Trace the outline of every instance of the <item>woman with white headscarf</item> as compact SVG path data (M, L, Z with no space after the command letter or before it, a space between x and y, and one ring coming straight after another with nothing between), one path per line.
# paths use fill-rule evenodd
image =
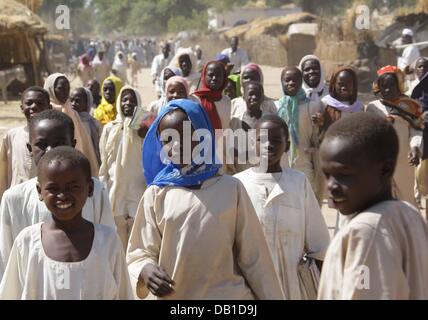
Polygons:
M134 114L141 108L141 99L139 93L133 88L129 86L124 86L120 92L116 104L117 112L117 116L115 120L110 122L104 127L100 142L100 148L102 163L100 170L100 180L104 182L107 186L118 233L126 250L127 243L139 202L146 188L145 178L141 165L141 154L143 139L139 136L138 131L130 127L131 122Z
M189 83L190 89L190 93L192 93L198 88L201 74L197 70L197 58L195 54L191 48L180 48L175 55L171 61L170 64L171 67L176 67L181 69L183 78Z
M299 155L296 160L294 169L304 172L308 178L319 202L321 204L323 200L325 187L325 180L320 166L319 155L319 148L321 143L323 131L321 130L322 124L322 115L324 112L324 105L321 99L329 93L325 83L324 71L321 65L319 58L314 55L308 55L303 57L299 65L303 78L302 88L306 95L306 102L299 106L299 113L308 115L304 117L305 121L299 121L299 127L300 136L299 141Z
M50 96L51 102L53 108L66 114L72 119L75 129L76 149L82 152L88 159L91 165L91 172L93 177L98 177L99 166L96 154L90 135L84 126L77 112L72 108L69 97L70 91L70 83L67 77L64 74L56 73L49 76L46 80L44 85L44 89L47 90Z
M114 59L114 64L113 62L112 70L115 75L121 79L123 84L128 84L128 78L127 73L128 65L127 60L125 55L122 51L118 51Z

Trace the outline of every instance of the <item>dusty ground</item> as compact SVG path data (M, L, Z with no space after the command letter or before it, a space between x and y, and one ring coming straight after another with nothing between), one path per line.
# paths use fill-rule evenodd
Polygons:
M14 101L10 101L6 106L0 101L0 139L8 129L25 124L25 119L20 110L20 102L16 100ZM267 66L263 66L265 81L265 89L266 95L272 98L279 98L281 95L280 80L281 69ZM142 98L143 106L147 106L152 101L156 99L156 95L152 84L149 69L143 69L143 70L139 77L138 85ZM329 228L334 228L336 221L336 212L330 209L329 210L325 203L322 210ZM372 95L362 95L362 99L365 103L372 99ZM76 79L72 81L72 87L76 87L80 85L79 80Z

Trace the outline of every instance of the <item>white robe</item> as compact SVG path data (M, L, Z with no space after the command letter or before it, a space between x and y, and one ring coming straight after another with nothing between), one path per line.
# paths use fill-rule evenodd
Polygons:
M235 118L245 122L253 129L255 129L255 126L258 119L253 118L249 116L247 109L247 105L243 97L239 97L232 100L231 118ZM266 114L277 114L277 108L273 100L265 100L262 104L260 108L262 112L262 116ZM234 131L239 128L231 126Z
M411 45L406 47L403 51L402 56L398 58L397 62L397 66L403 71L408 66L412 66L420 56L420 52L417 46L413 45Z
M51 214L44 202L40 201L38 192L36 188L37 182L37 178L33 178L6 191L0 206L0 281L2 277L8 260L13 243L20 232L27 227L51 219ZM94 193L92 197L88 198L82 210L82 217L89 221L98 224L102 224L110 227L115 228L115 225L107 191L103 184L95 178L93 178L94 184Z
M121 170L127 174L116 178L118 159L118 154L124 146L123 138L123 134L117 137L118 141L111 142L111 132L115 126L124 126L121 122L112 121L105 126L100 140L100 148L102 163L100 170L100 179L107 187L111 203L116 205L113 208L113 216L120 216L122 215L127 216L134 217L136 213L139 202L145 190L146 186L143 170L139 161L132 161L136 159L129 159L125 165L126 170ZM140 151L142 148L143 140L138 136L136 132L131 132L134 136L135 141L139 146ZM109 153L106 150L107 144L112 144L117 147ZM135 153L131 156L135 157ZM125 131L122 129L122 133Z
M305 290L299 286L298 266L305 252L308 256L322 261L330 241L328 230L316 198L308 180L303 173L289 169L283 169L282 173L277 173L281 176L277 181L273 175L268 173L258 173L252 168L235 175L242 183L246 189L260 221L267 241L282 288L286 296L292 299L303 299ZM265 190L267 181L275 182L271 192Z
M3 138L2 144L0 150L0 199L6 190L27 180L35 176L36 172L36 167L27 148L27 144L29 141L29 134L27 125L9 130Z
M100 225L94 225L94 238L91 250L87 258L79 262L64 262L54 261L45 254L41 239L41 222L25 229L21 232L14 243L4 277L0 285L0 300L118 300L132 300L133 298L123 250L119 239L113 229Z
M174 293L164 299L182 300L205 299L239 300L258 299L284 299L280 286L259 221L243 186L237 179L229 176L217 176L205 181L199 191L180 187L163 187L151 186L146 191L141 201L129 242L127 254L127 261L133 290L137 297L144 298L150 293L139 276L144 266L149 263L160 264L175 282Z
M161 83L160 82L160 77L162 70L169 65L171 59L170 55L167 59L165 59L163 54L158 54L160 55L155 56L152 62L151 69L151 75L154 80L155 78L155 88L158 95L161 95L162 91Z
M237 160L235 157L235 163L225 165L223 171L232 175L245 170L258 164L257 158L252 158L256 155L255 144L255 137L254 133L244 135L242 132L238 135L237 129L242 129L242 122L245 122L251 129L255 129L258 119L249 115L245 101L241 96L232 100L232 104L230 128L234 131L237 138L235 140L234 149L239 150L238 144L240 144L239 139L244 142L243 138L248 139L246 145L249 145L248 153L243 150L242 151ZM277 109L273 100L265 100L261 106L262 116L266 114L277 114ZM228 146L227 145L226 147L231 157L235 151ZM246 159L245 163L238 163L240 162L244 162Z
M332 241L325 257L320 283L318 298L326 300L347 300L351 299L374 300L385 299L389 300L406 299L428 299L428 253L427 249L428 237L428 227L417 210L409 204L401 201L384 201L354 216L343 217L343 225Z
M241 72L241 68L245 66L249 63L249 59L246 50L242 48L238 48L234 53L231 48L227 48L222 51L222 55L223 54L229 57L230 61L230 63L234 65L233 69L232 69L231 73L237 73Z

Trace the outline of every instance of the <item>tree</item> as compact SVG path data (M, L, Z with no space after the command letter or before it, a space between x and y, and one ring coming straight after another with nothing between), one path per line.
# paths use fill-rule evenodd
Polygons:
M158 34L166 31L170 28L175 30L180 24L184 28L188 27L193 28L206 28L208 22L206 18L206 12L208 8L213 6L218 9L224 10L247 2L249 0L240 0L236 1L228 0L221 0L214 2L210 0L125 0L119 1L115 0L92 0L93 9L97 12L97 24L104 30L111 30L126 31L134 33Z
M40 9L43 12L45 12L49 14L54 14L55 12L56 7L60 5L64 5L64 4L73 9L80 8L84 7L85 3L85 0L67 0L65 4L65 0L46 0L48 1L43 1L43 3Z

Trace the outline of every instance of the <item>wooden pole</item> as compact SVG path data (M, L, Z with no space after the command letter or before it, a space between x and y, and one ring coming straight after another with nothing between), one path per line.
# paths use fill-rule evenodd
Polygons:
M34 76L36 85L42 85L40 76L39 71L37 67L36 48L30 37L28 33L25 34L29 49L30 49L30 55L32 63Z

